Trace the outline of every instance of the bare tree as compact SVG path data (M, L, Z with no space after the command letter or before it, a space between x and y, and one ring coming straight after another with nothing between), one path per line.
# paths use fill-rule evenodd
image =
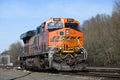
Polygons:
M19 64L18 63L18 59L21 54L22 54L23 48L22 44L20 42L16 42L16 43L11 44L9 50L9 54L11 58L11 62L15 65Z
M114 66L118 66L120 65L119 61L120 63L120 56L119 52L120 48L120 34L119 36L120 32L120 15L119 11L120 7L120 1L117 3L116 4L115 9L112 14L112 16L107 15L103 14L99 14L84 22L82 26L83 26L83 30L85 34L85 47L87 48L88 52L88 59L90 63L90 65L95 66L110 66L110 67Z

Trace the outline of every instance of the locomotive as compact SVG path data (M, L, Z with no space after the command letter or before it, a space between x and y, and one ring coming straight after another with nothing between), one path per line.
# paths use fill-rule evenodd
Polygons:
M31 30L26 32L22 34L21 34L20 38L23 40L24 44L24 49L23 53L20 57L20 64L21 68L26 69L43 70L48 69L65 70L84 70L86 65L85 62L87 58L87 52L84 48L84 36L83 32L80 31L80 23L76 20L72 18L50 18L50 19L44 22L39 26L35 29L37 30Z

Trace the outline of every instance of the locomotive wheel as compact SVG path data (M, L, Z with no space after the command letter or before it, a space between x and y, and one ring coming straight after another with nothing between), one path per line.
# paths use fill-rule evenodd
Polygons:
M20 65L20 68L23 70L25 70L25 67L22 62Z

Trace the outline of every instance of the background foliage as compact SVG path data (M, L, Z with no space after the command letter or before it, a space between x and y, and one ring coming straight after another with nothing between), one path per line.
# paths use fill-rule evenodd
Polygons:
M90 66L102 66L109 67L107 66L112 67L119 67L120 65L120 2L119 0L115 2L113 10L112 15L110 16L106 14L98 14L94 17L91 18L91 19L84 21L83 25L82 25L84 33L85 33L85 48L87 49L88 53L88 61Z

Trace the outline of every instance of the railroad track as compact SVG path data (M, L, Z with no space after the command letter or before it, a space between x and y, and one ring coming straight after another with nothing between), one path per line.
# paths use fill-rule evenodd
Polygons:
M70 72L72 73L68 72L60 72L60 74L65 75L69 75L74 76L72 75L77 76L87 76L98 77L111 78L115 78L120 79L120 74L118 73L109 73L101 72L103 73L99 72Z
M87 70L85 71L60 71L58 72L54 71L56 72L52 71L53 72L49 71L41 71L44 72L49 73L47 72L52 73L65 75L78 76L88 76L99 77L112 78L116 78L120 79L120 68L108 68L94 67L87 67ZM0 66L0 68L5 69L14 69L18 70L19 68L15 66Z
M75 73L75 75L86 76L90 76L99 77L112 78L119 78L120 80L120 74L118 73L114 73L102 72L78 72L80 73Z
M110 68L96 67L88 67L86 71L61 71L60 74L67 75L72 75L83 76L87 76L100 77L111 78L115 78L120 79L120 68Z
M14 69L19 70L21 68L18 66L12 66L2 65L4 66L0 66L0 69L9 69L7 70L11 69Z

